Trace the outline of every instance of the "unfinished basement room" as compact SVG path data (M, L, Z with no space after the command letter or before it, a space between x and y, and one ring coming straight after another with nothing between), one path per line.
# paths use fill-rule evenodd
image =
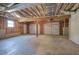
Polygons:
M0 3L0 55L75 55L73 54L78 55L79 53L79 4L77 3Z

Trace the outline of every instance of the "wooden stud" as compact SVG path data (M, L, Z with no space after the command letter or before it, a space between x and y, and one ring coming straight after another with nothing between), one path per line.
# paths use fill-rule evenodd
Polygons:
M36 36L37 38L39 34L38 31L38 19L36 22Z

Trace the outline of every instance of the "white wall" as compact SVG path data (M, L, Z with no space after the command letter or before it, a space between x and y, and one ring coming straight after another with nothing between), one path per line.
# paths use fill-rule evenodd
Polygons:
M77 44L79 44L79 9L76 13L72 13L71 17L69 21L69 39L76 43Z
M51 22L53 23L48 23L44 24L44 34L50 34L59 35L59 22Z

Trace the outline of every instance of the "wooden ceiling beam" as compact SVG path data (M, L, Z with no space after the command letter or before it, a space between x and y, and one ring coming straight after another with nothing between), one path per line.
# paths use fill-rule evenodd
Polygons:
M31 17L33 17L33 15L28 12L27 9L24 9L23 12L25 12L27 14Z
M15 16L19 18L20 17L24 17L22 15L15 11L16 12L11 12L13 16L14 14ZM18 15L19 16L17 16L17 15Z
M67 7L68 3L63 3L63 5L61 9L61 10L65 11L63 10Z
M38 10L38 7L36 5L34 8L38 15L41 16Z
M30 7L31 9L38 18L39 14L35 11L34 7Z
M69 16L61 16L59 17L56 16L52 17L47 17L35 18L24 18L23 20L23 18L17 21L21 22L25 22L38 21L42 21L43 18L44 20L45 21L49 21L50 19L54 19L51 21L65 21L63 20L69 18Z
M9 15L13 17L15 17L14 14L10 13L6 13ZM16 16L16 18L17 18L17 17Z
M30 7L29 9L28 7L28 11L35 17L37 16Z
M70 3L65 9L67 11L71 9L72 8L74 7L72 6L76 5L74 3Z
M26 8L27 13L29 13L32 17L36 17L35 16L29 9L30 8Z
M38 7L39 7L40 12L42 16L45 16L45 13L43 12L45 12L43 7L41 3Z
M58 14L61 15L61 8L62 8L64 4L62 3L59 10L58 9Z
M26 17L30 17L30 15L23 10L21 10L23 14L24 12L24 14Z
M77 11L75 10L79 9L79 3L78 3L74 5L72 9L71 7L71 11Z
M55 15L57 15L60 8L62 4L58 3L56 8Z
M64 9L70 4L68 3L63 3L63 4L59 12L59 14L66 14L61 12L66 10Z
M47 12L48 13L46 4L43 4L43 7L45 16L47 16Z
M20 10L17 12L21 13L25 18L26 16L26 14Z
M23 17L26 17L22 14L24 13L21 13L19 10L15 12L17 13Z
M59 4L58 4L57 8L55 16L56 15L58 15L59 14L61 9L63 5L63 3Z
M31 17L29 15L24 12L22 11L24 10L20 10L21 13L26 17Z
M17 16L11 13L8 14L11 15L13 18L14 19L18 20L20 18L17 17L15 17Z
M73 9L74 3L70 4L71 3L63 3L63 4L59 12L59 14L65 15L63 14L66 14L61 12L64 11L66 12L66 11L71 9L72 7Z
M45 8L44 4L41 4L41 6L43 10L43 14L45 17L46 12L45 14L46 10L45 12Z
M22 11L24 13L29 17L31 17L31 16L28 12L27 14L27 10L26 12L23 8Z
M41 12L43 11L41 9L39 4L38 6L37 4L36 9L37 9L40 16L43 16Z
M70 3L65 3L64 11L66 9L69 4Z

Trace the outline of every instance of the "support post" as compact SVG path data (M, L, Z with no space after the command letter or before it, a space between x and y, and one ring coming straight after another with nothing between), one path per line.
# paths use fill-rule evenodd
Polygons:
M36 37L38 37L38 20L36 20Z
M64 27L63 32L64 30L64 36L65 34L65 18L64 21Z

